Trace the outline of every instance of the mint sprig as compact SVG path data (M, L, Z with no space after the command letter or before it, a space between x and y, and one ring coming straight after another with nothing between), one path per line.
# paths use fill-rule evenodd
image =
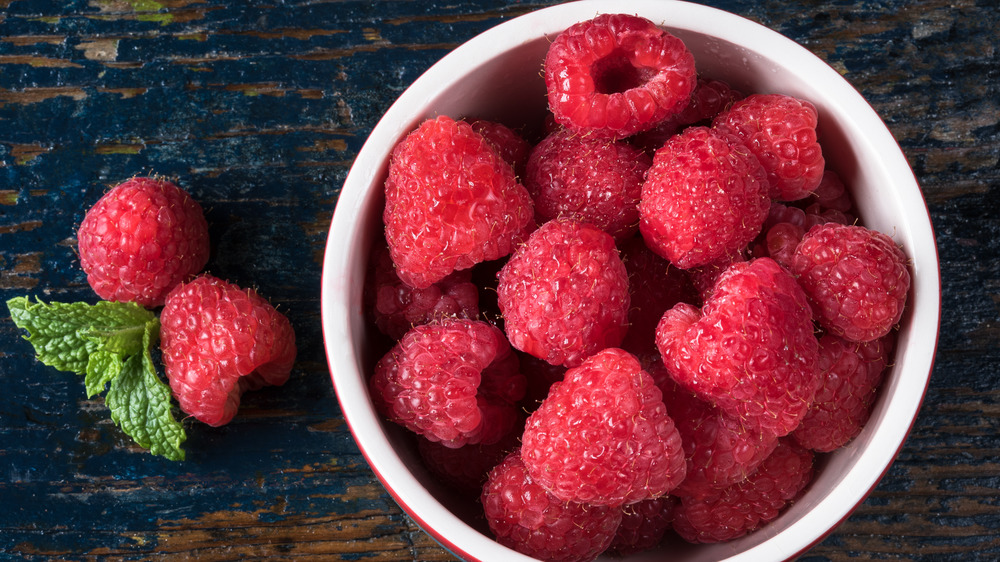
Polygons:
M102 301L95 304L31 302L28 297L15 297L6 302L15 325L29 333L25 338L34 348L39 361L56 369L83 375L88 398L107 390L105 401L114 422L140 446L171 460L184 460L185 454L180 445L187 439L184 428L172 415L170 388L158 377L150 351L158 340L160 323L155 314L136 304Z

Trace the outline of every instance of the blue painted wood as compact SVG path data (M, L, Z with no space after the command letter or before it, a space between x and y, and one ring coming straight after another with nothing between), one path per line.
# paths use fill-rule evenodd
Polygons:
M420 73L455 46L494 24L552 2L440 2L148 0L0 0L0 300L28 293L52 300L94 300L75 256L75 230L85 209L110 185L135 174L159 173L175 178L206 207L214 250L209 268L215 274L259 289L289 315L297 331L301 354L287 386L247 394L239 416L223 429L189 423L188 461L176 464L136 451L109 421L101 399L86 400L81 380L38 364L8 317L0 322L0 558L223 559L260 556L387 560L449 560L453 559L406 518L372 476L340 416L326 370L318 309L320 270L327 226L349 164L383 111ZM1000 231L1000 90L996 7L992 1L710 0L709 4L749 17L793 38L829 62L861 91L893 130L919 179L935 226L942 262L944 313L938 358L925 406L898 460L862 507L804 559L999 559L1000 413L1000 260L996 239Z

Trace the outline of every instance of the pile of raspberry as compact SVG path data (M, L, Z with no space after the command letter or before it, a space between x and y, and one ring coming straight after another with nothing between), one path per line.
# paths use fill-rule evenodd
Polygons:
M384 418L411 430L428 471L477 500L497 542L542 560L592 560L605 551L625 556L673 540L710 544L743 536L773 520L809 487L818 455L841 448L863 430L891 356L911 282L906 256L890 237L860 225L847 185L825 162L817 134L817 110L810 102L779 93L740 93L718 78L700 76L684 43L642 17L610 13L573 25L553 40L543 64L550 112L540 139L473 116L428 118L395 147L391 155L385 189L385 244L372 253L366 304L374 325L386 336L385 352L370 379L371 397Z

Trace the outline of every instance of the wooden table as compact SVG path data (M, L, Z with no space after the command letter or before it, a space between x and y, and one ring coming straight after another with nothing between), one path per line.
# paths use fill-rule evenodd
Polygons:
M215 559L452 560L405 516L373 477L339 413L323 353L319 312L320 269L330 217L352 159L387 106L432 63L479 31L552 2L441 2L150 0L0 0L0 301L28 293L50 301L94 300L75 255L75 231L85 210L108 186L133 175L156 173L176 178L207 210L214 251L208 268L218 276L256 287L286 312L297 329L300 354L287 385L246 395L239 417L221 429L188 422L187 461L172 462L137 451L109 420L102 398L86 399L80 378L39 365L4 310L0 332L0 557L7 559ZM898 459L862 507L803 560L935 559L1000 559L1000 244L1000 43L998 10L988 1L713 0L707 3L740 14L788 35L827 61L862 92L896 135L923 188L937 234L942 269L944 313L936 365L924 407Z

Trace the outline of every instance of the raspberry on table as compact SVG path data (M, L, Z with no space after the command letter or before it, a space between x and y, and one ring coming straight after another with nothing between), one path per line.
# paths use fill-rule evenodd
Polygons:
M390 156L388 176L385 182L385 208L383 214L386 237L400 280L418 289L426 288L456 270L467 269L480 262L497 259L508 255L533 226L533 205L526 189L516 179L512 168L483 136L475 132L469 123L441 116L423 122L394 148Z
M478 317L479 290L471 280L471 270L456 271L426 288L418 289L404 283L398 277L387 246L381 245L373 251L366 295L369 301L369 309L379 330L397 341L414 326L424 324L436 319L451 317L474 319Z
M603 136L623 138L653 127L688 104L697 80L694 58L682 41L644 18L626 14L604 14L569 27L557 36L550 45L544 62L545 78L550 110L558 123L578 131L590 131Z
M747 479L777 446L778 438L770 433L762 433L748 427L737 418L708 403L689 391L682 390L673 379L662 380L658 385L663 392L664 400L681 436L687 463L686 478L670 494L681 497L693 496L704 497Z
M638 227L638 204L645 174L651 163L650 158L643 152L622 141L616 141L563 128L549 135L533 148L528 159L525 186L533 198L536 216L539 223L560 217L578 220L589 223L609 233L618 241L633 235Z
M752 475L743 481L722 490L716 494L705 497L682 497L674 512L673 530L686 541L694 543L714 543L735 539L755 530L776 518L784 508L799 497L807 484L811 481L814 471L814 454L788 438L781 438L774 450Z
M662 496L645 500L624 506L622 520L619 526L614 539L608 549L609 553L618 556L625 556L652 549L662 541L665 534L670 529L673 516L673 511L678 500L672 496Z
M519 452L515 451L509 454L489 475L480 497L488 525L498 542L521 553L546 561L587 562L593 560L607 549L614 537L622 519L622 509L617 507L584 504L559 500L534 481L526 469Z
M820 339L819 366L822 381L812 405L797 429L791 434L800 445L818 452L830 452L843 446L859 434L867 421L885 370L890 361L895 335L892 333L870 342L850 342L831 334L826 334Z
M902 315L910 286L910 275L905 254L886 234L860 226L828 223L813 227L804 236L795 251L790 268L809 297L817 322L825 329L850 341L870 341L886 335L898 324Z
M521 456L529 473L535 481L559 499L595 505L618 506L664 495L677 486L684 478L685 464L681 438L663 402L660 390L635 357L621 349L607 348L593 355L577 367L568 369L562 381L553 384L547 397L529 417L522 438Z
M817 136L818 113L810 102L781 94L753 94L736 102L726 111L718 115L713 121L713 128L738 136L757 157L767 172L771 198L785 201L792 201L806 197L820 184L825 168L825 161Z
M620 344L626 332L630 299L627 272L611 236L593 226L573 220L555 219L540 226L514 254L500 271L497 292L508 338L515 348L556 365L575 366L598 350Z
M288 380L297 353L293 328L287 318L256 292L203 273L189 282L178 285L167 296L160 318L161 347L164 369L172 391L182 411L209 425L220 426L230 422L237 412L242 394L248 390L255 390L267 385L280 386Z
M722 274L700 310L683 302L666 311L657 328L657 344L666 367L678 384L735 417L755 431L782 436L794 430L808 410L820 382L817 371L818 343L814 331L810 306L805 294L792 275L770 258L759 258L732 265Z
M692 127L671 138L655 155L643 186L639 207L641 232L649 247L681 269L688 269L718 261L738 253L757 236L767 215L770 203L767 195L768 187L765 173L757 159L737 138L706 127Z
M376 364L374 376L368 381L372 398L379 412L393 422L403 426L428 439L455 448L468 444L495 443L508 433L518 419L516 404L524 395L525 381L519 370L517 358L500 330L484 321L448 318L414 327Z
M134 302L148 308L161 307L166 296L177 284L200 272L209 259L210 247L208 228L201 206L185 191L164 178L135 177L111 188L86 214L77 232L80 263L90 285L98 296L109 301Z

